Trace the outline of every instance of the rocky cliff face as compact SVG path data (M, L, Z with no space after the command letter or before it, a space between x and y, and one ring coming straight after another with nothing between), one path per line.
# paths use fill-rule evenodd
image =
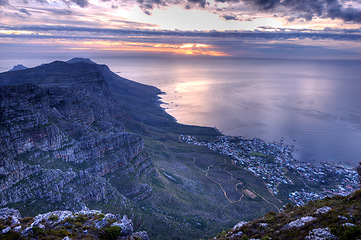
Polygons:
M104 75L99 71L100 66L92 63L76 62L74 63L55 62L35 68L8 72L0 74L0 132L0 207L13 204L25 206L40 201L48 204L39 204L34 212L49 210L52 206L56 205L63 209L79 210L86 207L87 203L92 202L115 203L121 207L126 203L127 198L123 196L124 190L129 195L129 189L123 189L119 183L114 188L104 176L109 173L115 173L128 176L133 179L136 185L144 186L136 179L142 174L149 174L153 172L152 164L149 156L144 150L143 141L139 135L133 133L125 132L123 120L129 118L120 102L114 99ZM145 187L147 194L151 191L150 187ZM145 91L149 91L148 86L144 86ZM138 84L139 90L143 87Z

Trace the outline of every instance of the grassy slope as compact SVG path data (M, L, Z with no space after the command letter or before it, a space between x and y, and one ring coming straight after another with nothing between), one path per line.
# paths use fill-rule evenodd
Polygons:
M157 172L156 176L147 175L143 180L152 187L152 194L145 199L136 203L133 209L141 221L140 227L149 232L151 239L164 239L164 236L170 236L174 239L191 239L211 236L220 230L229 228L241 219L250 220L260 216L270 211L277 211L276 207L282 205L274 196L270 194L263 181L249 172L232 165L230 158L211 151L207 148L179 142L179 134L196 136L198 140L207 141L214 140L221 135L218 130L213 128L184 125L178 123L159 106L159 102L154 95L112 92L131 117L122 119L127 130L141 134L145 142L145 149L150 155ZM229 202L221 188L222 187L230 201L237 201L242 197L241 201L233 203ZM113 79L110 87L116 85L118 79ZM127 94L133 94L130 102Z
M147 221L143 221L144 227L154 239L159 239L172 232L173 237L181 239L190 239L204 237L209 237L217 231L228 228L236 223L239 219L250 220L264 214L269 211L277 211L276 207L256 195L259 194L268 201L279 206L280 202L271 195L260 178L255 177L248 171L232 166L230 158L215 153L204 147L181 143L176 140L176 134L170 133L160 140L145 136L145 146L152 158L153 163L159 176L148 176L146 182L153 188L153 194L141 203L145 209L142 214ZM233 203L229 202L238 200L242 197L240 201ZM222 188L227 193L228 201ZM254 193L252 196L246 189ZM188 229L186 235L184 229Z

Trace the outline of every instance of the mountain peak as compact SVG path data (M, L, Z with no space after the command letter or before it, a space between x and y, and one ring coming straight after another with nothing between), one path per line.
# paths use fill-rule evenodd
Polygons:
M97 64L88 58L84 58L76 57L75 58L71 58L73 59L67 61L67 63L73 64L74 63L81 63L79 62L84 63Z
M15 66L10 70L8 71L15 71L27 69L27 67L21 64L19 64Z

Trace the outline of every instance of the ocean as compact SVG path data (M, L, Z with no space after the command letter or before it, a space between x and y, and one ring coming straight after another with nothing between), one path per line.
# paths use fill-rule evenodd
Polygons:
M295 146L294 156L298 161L311 162L331 161L353 167L357 165L361 158L361 61L351 60L308 60L243 59L229 58L183 57L162 58L118 57L95 57L91 59L98 63L107 64L111 70L123 77L146 84L156 86L168 94L161 96L164 108L181 123L204 126L217 127L223 134L251 138L260 138L269 142L284 142Z

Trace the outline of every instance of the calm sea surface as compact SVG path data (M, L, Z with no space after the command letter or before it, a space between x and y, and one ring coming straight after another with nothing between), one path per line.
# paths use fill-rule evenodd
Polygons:
M121 76L139 82L156 86L168 94L162 97L168 112L176 118L179 122L189 124L216 127L226 135L243 136L249 138L257 137L270 142L279 142L283 137L286 143L295 145L295 157L299 160L309 162L329 161L340 162L354 167L361 159L361 61L307 61L285 60L269 60L189 58L97 58L93 58L94 62L107 64L112 70Z

